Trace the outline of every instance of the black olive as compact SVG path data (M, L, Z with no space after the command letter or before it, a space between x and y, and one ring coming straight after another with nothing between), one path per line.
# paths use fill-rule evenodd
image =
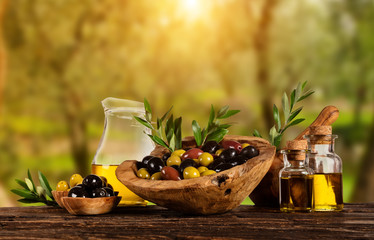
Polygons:
M114 195L117 196L118 196L119 192L118 191L114 191Z
M157 172L160 172L161 170L165 165L163 161L159 158L158 157L154 157L150 159L147 164L147 169L149 173L151 175Z
M154 157L149 155L147 156L145 156L142 160L142 161L146 166L148 162L148 161L152 158ZM140 169L139 167L138 169Z
M83 179L82 183L85 187L85 188L89 189L93 189L100 188L104 186L103 183L102 179L99 176L92 174L87 176Z
M208 167L208 169L213 170L219 165L225 163L225 160L218 158L214 160Z
M237 156L233 158L232 158L227 161L227 163L229 163L233 166L241 165L242 164L246 162L246 159L242 156Z
M89 198L89 194L88 193L85 189L84 187L80 186L74 186L76 187L71 188L68 193L68 197L75 197L73 198L78 197Z
M142 162L136 162L136 166L138 170L142 168L146 168L148 166Z
M162 159L165 163L167 160L171 155L171 154L172 153L169 152L165 153L162 157Z
M220 149L220 145L215 141L208 141L202 146L201 150L205 151L203 152L208 152L213 154L214 153L219 149Z
M91 195L92 198L102 197L106 197L108 194L104 188L99 188L92 190Z
M113 190L114 190L112 185L108 183L107 187L112 189Z
M237 154L236 150L231 148L229 148L224 150L223 150L219 156L220 159L227 161L227 160L232 158L236 156Z
M244 156L248 159L252 158L259 155L259 150L252 146L248 146L246 147L241 151L240 155Z
M186 159L182 161L179 167L180 172L183 173L184 169L187 167L191 166L197 168L198 166L198 164L192 159Z
M229 163L224 163L219 165L214 169L217 173L228 169L229 169L233 167L234 166Z
M108 187L104 187L103 189L107 192L107 196L109 197L114 196L114 192L113 189L112 189Z

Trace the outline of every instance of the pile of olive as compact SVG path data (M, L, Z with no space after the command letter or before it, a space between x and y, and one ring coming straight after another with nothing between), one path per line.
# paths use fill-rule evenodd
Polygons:
M79 174L74 174L70 179L70 184L71 188L69 189L69 185L65 181L61 181L57 184L56 191L65 191L69 190L68 194L68 197L79 197L88 198L107 197L114 196L118 195L118 192L114 192L113 187L107 183L107 179L105 177L92 174L87 176L83 179Z
M248 160L260 154L259 151L255 147L251 146L247 143L241 144L239 142L230 140L221 141L221 145L214 141L208 141L200 148L180 149L164 154L161 158L153 156L147 156L143 158L142 162L137 162L137 176L141 178L155 180L174 180L189 179L214 174L244 163Z

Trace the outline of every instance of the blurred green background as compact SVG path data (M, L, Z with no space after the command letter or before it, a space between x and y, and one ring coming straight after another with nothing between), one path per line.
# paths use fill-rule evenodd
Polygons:
M211 103L217 108L226 105L242 111L232 119L237 123L230 130L230 134L251 135L255 128L265 136L273 124L272 115L273 102L281 107L281 96L285 90L289 94L298 82L308 81L307 89L316 90L315 94L302 103L304 108L300 115L307 119L299 126L290 128L284 137L282 143L293 138L312 122L325 105L334 105L340 109L340 117L333 126L333 132L339 135L335 151L343 158L344 172L344 202L363 202L374 201L374 39L374 0L185 0L55 0L0 0L0 127L0 206L17 206L18 197L10 193L10 189L16 187L15 178L24 179L29 168L35 175L38 169L47 176L53 187L61 179L68 180L73 173L87 174L102 133L104 116L100 101L109 96L140 101L145 97L149 100L156 115L161 115L173 104L176 116L183 116L183 136L191 135L191 121L195 119L202 124L207 121Z

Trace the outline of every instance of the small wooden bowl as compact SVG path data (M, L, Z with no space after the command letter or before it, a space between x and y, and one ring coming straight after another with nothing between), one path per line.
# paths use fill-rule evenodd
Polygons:
M68 195L68 191L58 191L54 190L53 189L52 194L57 203L61 208L65 208L62 202L62 198L65 197L69 196Z
M136 194L145 199L164 207L185 213L192 214L213 214L226 212L240 205L243 201L259 183L271 166L276 151L275 147L270 145L266 140L256 137L234 136L226 136L224 140L234 140L243 143L248 143L256 147L260 152L259 156L253 158L242 164L216 174L192 179L178 181L164 180L149 180L138 178L136 174L136 161L125 161L117 168L116 173L118 179L128 188ZM183 147L192 147L196 146L193 137L188 137L183 140ZM158 145L150 155L161 157L166 150Z
M68 212L71 214L76 215L94 215L103 214L107 213L111 211L117 206L121 199L121 197L113 196L111 197L88 198L84 198L76 197L78 198L68 197L63 197L62 200L63 204Z

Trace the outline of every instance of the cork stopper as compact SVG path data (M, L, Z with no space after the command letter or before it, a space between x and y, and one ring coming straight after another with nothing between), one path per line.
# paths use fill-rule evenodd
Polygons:
M287 156L289 161L301 161L305 160L305 151L307 148L307 141L305 140L293 140L287 142L286 147L288 151L288 152Z
M332 133L332 127L330 126L310 126L309 129L309 134L312 135L331 135Z
M286 148L289 150L306 150L307 148L307 141L305 140L291 140L293 141L288 141L286 145Z
M309 129L309 139L312 144L331 144L332 140L331 136L332 134L332 128L333 127L325 125L327 126L310 126Z

